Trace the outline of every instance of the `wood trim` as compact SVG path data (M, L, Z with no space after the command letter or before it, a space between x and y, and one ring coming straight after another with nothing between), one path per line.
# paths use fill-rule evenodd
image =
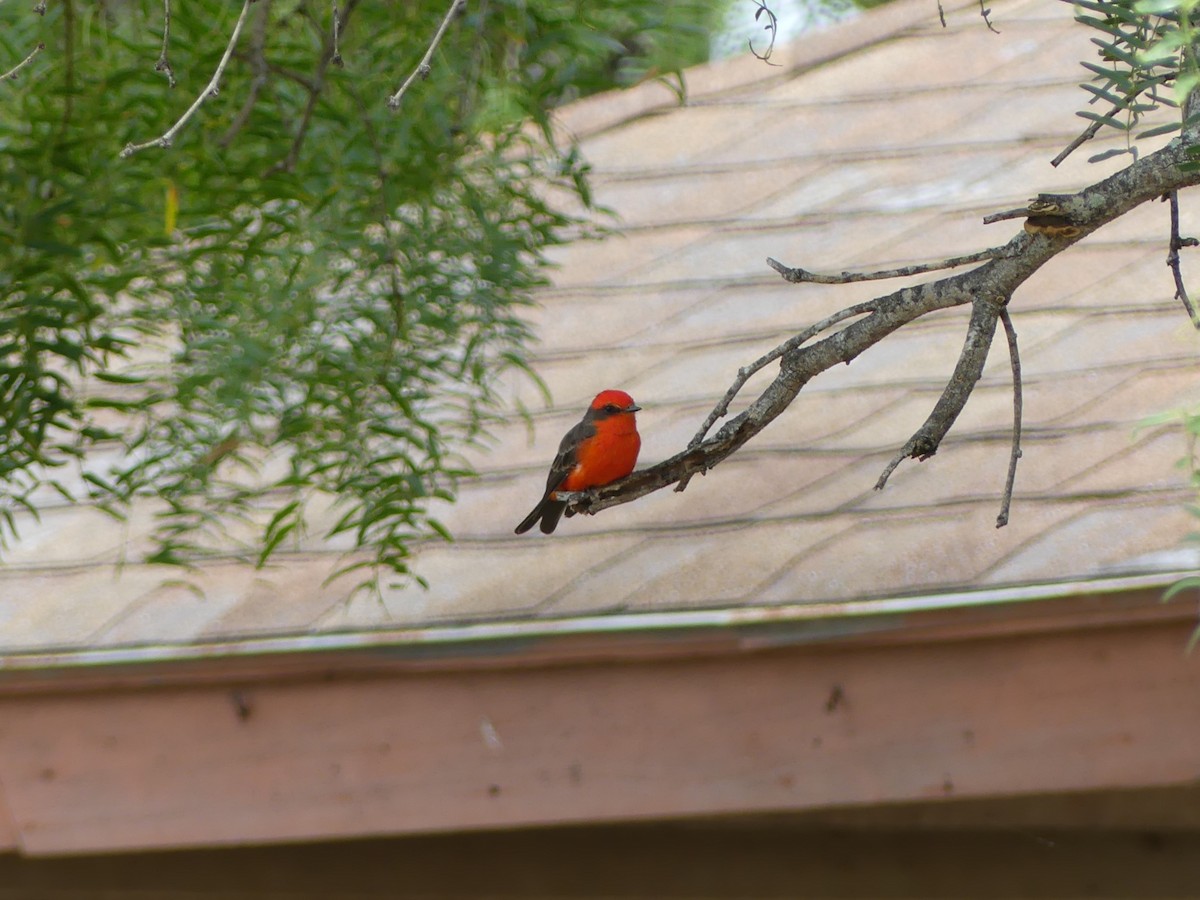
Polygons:
M829 808L946 798L977 798L1190 784L1200 776L1200 657L1184 653L1192 623L1150 620L1138 625L921 643L796 645L696 657L469 671L387 671L361 677L264 682L235 689L225 683L107 691L0 696L0 774L24 851L35 854L281 841L519 826Z

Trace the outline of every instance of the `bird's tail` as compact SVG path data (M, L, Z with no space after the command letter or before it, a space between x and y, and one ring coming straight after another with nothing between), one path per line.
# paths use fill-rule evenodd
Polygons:
M523 534L532 528L541 519L540 530L548 535L554 531L566 507L566 502L552 500L548 493L515 529L515 534Z

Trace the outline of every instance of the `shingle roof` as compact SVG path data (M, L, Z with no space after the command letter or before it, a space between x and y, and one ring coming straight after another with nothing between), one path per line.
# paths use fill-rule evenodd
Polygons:
M741 366L823 315L898 285L788 286L764 265L766 255L819 271L877 267L933 259L1002 244L1017 225L981 225L984 214L1020 204L1038 192L1076 189L1120 167L1118 160L1088 166L1082 150L1056 171L1048 162L1082 127L1079 61L1090 45L1067 5L1025 0L994 5L998 36L982 25L975 2L948 9L945 30L927 0L902 0L778 50L772 67L746 57L690 71L686 107L659 83L588 99L561 112L594 167L597 200L620 215L616 235L555 250L556 273L531 316L541 338L533 363L554 394L550 409L530 383L512 384L512 395L534 409L532 432L519 420L497 431L494 447L473 455L481 473L441 515L458 542L421 546L415 568L431 583L348 597L350 582L323 583L343 550L306 537L261 572L231 557L185 573L136 563L152 510L140 508L124 527L85 507L53 507L24 526L0 576L0 652L186 643L265 635L415 627L451 622L762 604L799 604L1168 573L1196 563L1180 542L1192 525L1185 474L1176 464L1188 449L1179 425L1137 426L1148 416L1200 400L1196 363L1200 340L1175 299L1166 267L1166 209L1148 205L1090 237L1040 271L1012 300L1025 377L1025 437L1010 525L994 528L1008 455L1012 401L1007 358L999 341L977 390L936 458L902 464L882 493L871 489L884 465L931 410L957 357L969 312L959 309L923 319L805 389L790 409L746 448L681 494L667 490L590 518L571 518L551 537L511 534L536 499L559 439L599 388L625 388L640 402L644 465L678 452Z

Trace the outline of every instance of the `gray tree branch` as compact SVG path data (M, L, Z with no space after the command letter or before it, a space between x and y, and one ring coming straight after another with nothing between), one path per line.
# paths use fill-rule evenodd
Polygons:
M168 55L170 39L170 25L171 17L170 0L164 0L164 21L162 45L159 58L155 65L155 70L162 72L166 75L169 87L174 88L177 84L172 66L169 61Z
M237 44L251 5L256 0L245 0L233 30L228 44L210 81L192 104L177 121L163 135L140 144L129 143L119 154L121 158L127 158L143 150L153 147L170 148L177 134L193 116L206 99L217 95L221 79Z
M408 76L395 93L388 98L388 106L394 111L399 109L404 95L412 84L418 79L423 80L428 77L431 71L431 60L436 50L454 17L466 7L466 0L452 0L450 7L435 34L424 56L414 71Z
M578 513L595 513L676 484L685 484L695 473L706 473L743 446L785 410L811 379L836 365L847 363L903 326L934 311L974 303L973 317L992 316L992 330L1005 298L1012 298L1020 286L1046 263L1079 240L1141 204L1175 190L1200 184L1200 172L1182 167L1189 159L1185 147L1200 140L1196 128L1188 128L1168 145L1075 194L1055 196L1058 213L1075 226L1069 234L1019 232L996 257L971 270L899 290L871 301L873 309L831 334L812 343L793 340L781 345L779 372L771 383L745 409L716 432L663 461L603 487L563 496ZM948 389L971 391L952 382ZM714 421L725 412L720 403Z
M39 42L29 54L12 68L0 75L0 81L11 80L16 80L20 71L30 64L39 53L45 50L45 46L44 42Z
M1007 307L1000 310L1000 319L1005 329L1009 352L1013 383L1014 416L1009 466L1001 506L1001 510L997 518L996 528L1004 527L1008 522L1018 460L1022 457L1020 445L1023 409L1022 381L1017 339L1017 335Z
M965 406L983 370L992 342L999 313L1007 302L1007 298L982 295L975 298L964 345L950 380L928 418L885 468L875 486L875 490L882 490L890 476L903 459L911 457L923 461L933 456Z

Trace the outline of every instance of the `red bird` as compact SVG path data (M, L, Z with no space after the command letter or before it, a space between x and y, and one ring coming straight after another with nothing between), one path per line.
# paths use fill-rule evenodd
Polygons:
M634 469L640 448L640 437L637 431L635 413L640 409L629 394L618 390L604 390L595 397L581 421L564 436L550 470L544 495L528 516L516 528L514 533L523 534L540 520L540 530L548 535L554 531L566 507L566 503L557 499L557 491L580 491L610 483L629 474Z

